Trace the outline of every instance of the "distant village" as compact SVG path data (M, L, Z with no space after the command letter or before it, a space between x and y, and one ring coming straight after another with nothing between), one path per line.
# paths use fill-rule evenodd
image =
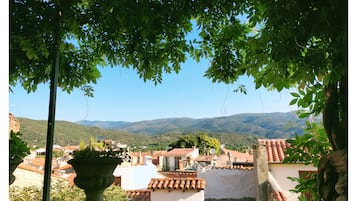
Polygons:
M305 172L317 172L316 167L300 164L286 164L282 163L285 156L284 151L289 145L285 139L258 139L253 149L244 153L228 149L222 144L218 154L213 151L206 155L200 155L198 148L194 147L188 148L174 148L164 151L128 152L132 160L119 164L114 171L115 180L112 185L120 187L125 190L130 198L137 201L159 201L163 200L198 201L221 200L276 200L280 201L297 200L299 195L290 191L297 185L286 177L299 177ZM42 186L45 160L46 148L39 148L31 152L17 168L14 173L16 180L11 186L18 186L22 187L35 185ZM67 161L71 159L73 153L80 147L71 145L65 146L53 145L53 153L63 153L53 158L52 163L52 179L65 179L70 185L74 185L73 181L76 176L74 169ZM95 139L110 148L128 148L126 144L103 138ZM20 131L20 123L15 117L10 114L10 130ZM260 189L263 183L268 184L268 189Z

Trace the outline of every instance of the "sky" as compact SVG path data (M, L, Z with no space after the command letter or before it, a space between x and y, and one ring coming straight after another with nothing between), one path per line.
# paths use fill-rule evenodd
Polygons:
M55 119L74 122L84 120L117 121L127 121L132 122L165 118L187 117L192 118L205 118L225 116L243 113L255 113L288 112L296 110L297 106L288 106L292 98L288 89L279 93L275 91L268 91L263 88L255 90L255 85L252 78L244 77L235 83L230 85L214 83L203 75L209 66L210 60L202 60L198 63L189 58L178 74L173 73L164 75L162 83L155 86L151 81L144 82L134 70L118 66L114 68L106 67L99 67L103 77L94 85L94 97L86 97L80 90L76 90L69 94L60 90L57 91L56 112ZM48 120L49 90L50 84L42 84L37 91L29 94L19 86L13 88L13 93L9 93L9 111L18 117L24 117L39 120ZM248 91L247 95L234 92L239 84L245 85ZM197 33L195 31L186 37L190 38L195 37Z
M262 89L255 90L253 79L245 77L234 84L229 85L214 83L203 75L209 64L208 60L202 61L198 63L189 59L182 67L181 71L177 74L165 74L162 82L155 86L153 82L149 81L145 82L139 77L136 71L119 66L114 68L108 67L100 68L102 76L94 86L94 97L86 97L80 90L76 90L69 94L58 89L57 91L56 114L56 120L64 120L73 122L83 120L120 121L127 121L131 122L156 119L180 117L199 118L206 118L232 115L240 113L257 113L280 112L288 112L296 110L296 106L288 106L292 98L288 89L279 93ZM40 86L36 92L29 94L19 86L13 88L13 93L9 93L9 111L18 117L23 117L40 120L46 120L48 116L49 94L49 84ZM237 88L238 84L245 84L248 90L248 95L232 91Z
M163 83L156 86L150 82L144 83L135 72L120 67L113 69L107 68L103 69L103 76L94 87L94 98L85 97L78 89L69 95L59 90L57 96L56 120L78 121L84 120L136 121L174 117L206 118L211 117L226 116L234 114L252 112L256 113L279 112L288 112L297 109L288 105L291 98L289 91L285 90L281 93L273 92L268 92L264 89L254 90L254 83L248 78L240 80L239 84L247 85L248 95L234 93L235 85L215 84L203 77L203 73L207 69L209 60L198 64L190 61L183 65L181 72L177 75L173 74L164 76ZM13 88L14 94L9 93L8 82L8 44L8 32L1 30L0 35L1 44L0 48L2 69L0 76L1 113L0 118L2 133L7 133L8 117L8 112L12 112L15 116L46 120L48 116L49 92L49 85L41 85L36 93L28 94L19 87ZM357 106L354 93L357 80L351 75L356 75L354 59L356 55L357 37L352 37L357 34L354 23L356 12L352 12L357 5L357 1L349 1L349 39L349 104L349 129L349 133L353 133L357 130L353 122ZM1 1L4 5L0 5L1 21L1 27L8 27L8 1ZM8 135L1 135L1 147L6 151ZM8 194L8 183L3 181L0 195ZM356 142L355 135L349 135L349 142ZM350 171L349 178L357 178L356 172ZM2 153L2 161L8 160L7 155ZM349 152L354 151L353 146L349 146Z
M74 122L84 120L117 121L127 121L132 122L165 118L187 117L192 118L205 118L225 116L244 113L255 113L288 112L298 110L297 106L290 106L289 102L294 98L289 93L295 89L280 91L269 91L263 88L256 89L252 78L242 77L235 83L230 85L214 83L203 75L209 66L209 60L202 60L199 64L189 58L178 74L164 74L162 83L155 86L151 81L144 82L134 70L118 66L114 68L106 67L98 67L103 75L94 86L94 97L87 97L78 89L69 94L58 89L56 105L56 120L62 120ZM48 120L49 94L49 83L40 85L37 91L29 94L19 86L12 89L14 93L9 93L8 111L16 116L40 120ZM240 93L233 92L239 84L245 85L248 91L247 95ZM194 37L194 33L187 37Z

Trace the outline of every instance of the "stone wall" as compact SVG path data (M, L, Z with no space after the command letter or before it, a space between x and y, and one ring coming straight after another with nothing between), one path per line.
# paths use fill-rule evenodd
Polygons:
M19 132L20 130L20 121L11 113L9 113L9 134L11 130L15 132Z

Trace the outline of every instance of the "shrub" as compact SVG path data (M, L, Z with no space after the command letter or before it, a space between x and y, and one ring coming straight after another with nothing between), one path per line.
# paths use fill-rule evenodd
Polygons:
M70 185L67 181L61 180L52 183L51 186L50 201L81 201L85 200L85 195L83 190L79 188L74 185ZM34 186L26 187L10 186L9 191L9 195L10 201L38 200L41 200L42 196L42 188ZM104 192L104 201L128 201L129 199L127 196L126 192L117 186L109 186Z

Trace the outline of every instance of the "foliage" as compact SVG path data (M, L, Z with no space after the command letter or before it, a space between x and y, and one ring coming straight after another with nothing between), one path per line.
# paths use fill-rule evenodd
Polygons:
M290 103L307 110L300 115L320 114L326 102L325 91L333 92L337 100L327 107L333 109L332 114L323 115L332 119L326 120L326 130L339 130L337 136L346 136L347 128L343 123L347 116L346 102L347 92L347 10L347 1L271 1L182 1L178 0L166 1L106 1L84 0L62 3L58 1L10 1L10 60L9 83L11 87L19 84L29 92L35 92L39 83L47 83L50 79L51 70L55 54L54 48L58 47L60 54L60 66L58 86L69 93L75 88L80 88L89 96L93 95L92 86L101 77L98 67L105 66L120 66L135 69L144 81L151 80L156 84L161 82L163 73L179 72L181 64L190 56L198 61L204 57L212 60L205 76L215 82L234 83L243 75L251 76L254 80L256 88L264 87L273 90L281 91L285 88L297 87L297 93L291 94L294 98ZM187 37L197 25L198 37ZM236 91L247 93L243 85L239 85ZM341 149L347 144L342 142Z
M173 124L170 118L168 119L165 127L158 128L155 133L144 134L145 130L149 132L149 129L144 130L144 128L153 128L153 125L145 122L134 122L130 128L141 129L139 133L133 133L119 129L104 129L97 127L89 126L85 126L75 123L63 121L56 121L55 128L54 144L63 145L72 145L77 144L85 139L98 136L102 136L127 145L136 150L141 146L145 146L151 150L165 150L170 143L176 140L179 135L195 132L206 132L211 137L218 138L221 144L231 145L238 148L240 144L249 146L255 143L255 139L260 136L274 138L288 138L292 137L292 133L302 134L306 119L299 119L293 111L288 113L240 114L228 117L223 120L220 117L201 120L197 123L195 118L178 124ZM21 131L24 135L23 138L30 146L44 147L46 140L46 129L47 121L43 120L34 120L20 117L21 127ZM176 130L169 129L176 126ZM158 125L154 119L153 124ZM158 124L163 125L164 123ZM166 132L162 131L169 130Z
M194 133L192 134L188 134L181 136L180 135L178 140L169 144L170 147L175 148L185 148L198 147L201 154L208 154L211 148L215 149L215 153L219 153L220 149L220 142L215 138L210 137L205 133Z
M285 152L286 156L283 161L283 163L302 163L306 165L312 164L316 168L321 158L328 155L332 150L324 129L321 124L314 122L311 123L307 122L307 127L303 136L296 136L292 139L288 139L287 141L291 146L287 147ZM318 185L317 174L308 174L299 178L291 177L287 177L291 180L298 183L291 191L299 193L311 193L314 199L314 200L318 200ZM304 194L302 194L300 199L304 199Z
M85 146L84 145L82 141L80 144L80 149L74 152L73 155L74 159L119 159L120 161L121 162L126 161L130 161L130 157L127 151L127 150L122 149L118 149L108 148L104 146L104 142L96 142L94 138L90 138L90 144Z
M85 200L85 195L83 190L74 185L70 185L64 181L56 181L51 183L51 188L50 201L81 201ZM14 186L10 186L9 191L9 196L11 201L35 200L38 200L39 197L42 197L42 189L35 186L24 187ZM125 192L120 187L116 186L109 186L104 192L104 200L109 201L125 201L129 200Z
M11 130L10 132L9 147L9 157L10 159L21 158L21 159L30 154L30 149L25 141L21 139L22 134L19 132L15 132Z
M252 148L251 146L243 144L227 144L229 145L225 145L225 148L232 150L235 150L243 153L248 151L248 150Z

